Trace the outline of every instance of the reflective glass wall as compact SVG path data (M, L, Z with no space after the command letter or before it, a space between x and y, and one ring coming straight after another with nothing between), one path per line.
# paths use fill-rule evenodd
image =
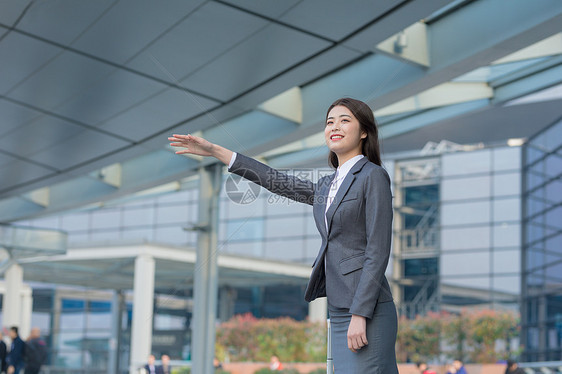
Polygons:
M524 233L522 327L522 337L525 348L523 359L527 361L562 360L562 184L562 120L530 139L524 149L524 195L525 199L524 209L525 229Z

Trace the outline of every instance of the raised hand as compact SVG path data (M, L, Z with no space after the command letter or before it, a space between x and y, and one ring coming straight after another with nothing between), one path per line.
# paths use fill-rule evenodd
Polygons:
M190 134L186 135L175 134L168 138L172 147L180 147L184 149L174 152L177 154L190 154L202 156L210 156L214 157L228 165L232 156L232 151L213 143L212 143L201 137L195 136Z
M191 154L203 156L213 156L212 152L214 144L200 137L192 135L186 135L174 134L173 136L168 138L171 146L176 147L181 147L185 149L174 152L177 154Z

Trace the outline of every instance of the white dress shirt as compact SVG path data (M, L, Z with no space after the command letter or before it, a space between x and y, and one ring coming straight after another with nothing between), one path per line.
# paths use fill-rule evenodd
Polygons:
M337 192L343 181L351 169L358 161L364 157L364 155L360 154L348 160L342 165L337 168L336 173L330 187L327 199L326 207L325 212L327 212L337 193ZM327 227L327 221L325 217L326 229Z

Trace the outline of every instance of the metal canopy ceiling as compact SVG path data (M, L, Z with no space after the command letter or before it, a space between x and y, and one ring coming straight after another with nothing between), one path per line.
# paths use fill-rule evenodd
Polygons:
M53 283L87 287L94 285L98 289L116 289L127 290L133 288L135 258L142 254L153 256L155 263L155 290L177 294L184 294L193 287L193 275L196 269L196 255L194 250L190 249L142 243L122 245L104 245L99 247L77 248L69 249L66 254L34 257L19 260L19 264L23 267L25 280L31 282ZM219 284L244 287L254 284L266 285L271 284L282 284L305 285L312 269L306 265L260 260L237 256L218 254Z
M369 102L374 109L393 113L380 116L385 143L409 144L408 134L421 140L418 129L439 123L453 130L458 116L479 113L491 122L505 113L495 111L510 100L561 83L561 60L555 41L543 48L542 59L477 82L453 82L460 77L520 51L519 60L527 60L535 54L521 51L562 31L562 2L555 0L536 2L513 0L507 8L503 0L387 0L383 1L295 0L279 2L274 0L170 1L163 4L145 0L58 1L5 1L0 4L0 221L6 222L51 213L136 192L193 174L206 160L175 156L166 146L166 137L173 132L202 132L207 138L251 155L259 155L319 133L326 106L337 97L352 96ZM302 163L316 159L320 151L300 146L290 152L269 157L271 162ZM480 131L472 138L485 140L488 131ZM546 117L537 111L538 123L546 124ZM433 96L430 90L444 88L443 93ZM404 100L426 104L409 107ZM555 117L550 108L548 118Z

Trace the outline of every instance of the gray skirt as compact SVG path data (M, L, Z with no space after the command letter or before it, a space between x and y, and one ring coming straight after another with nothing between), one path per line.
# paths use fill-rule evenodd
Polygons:
M329 306L331 328L332 354L335 374L398 374L395 351L395 347L397 332L397 315L394 303L390 302L378 303L372 319L367 319L366 331L368 344L355 353L348 349L347 334L351 316L347 309L336 308Z

